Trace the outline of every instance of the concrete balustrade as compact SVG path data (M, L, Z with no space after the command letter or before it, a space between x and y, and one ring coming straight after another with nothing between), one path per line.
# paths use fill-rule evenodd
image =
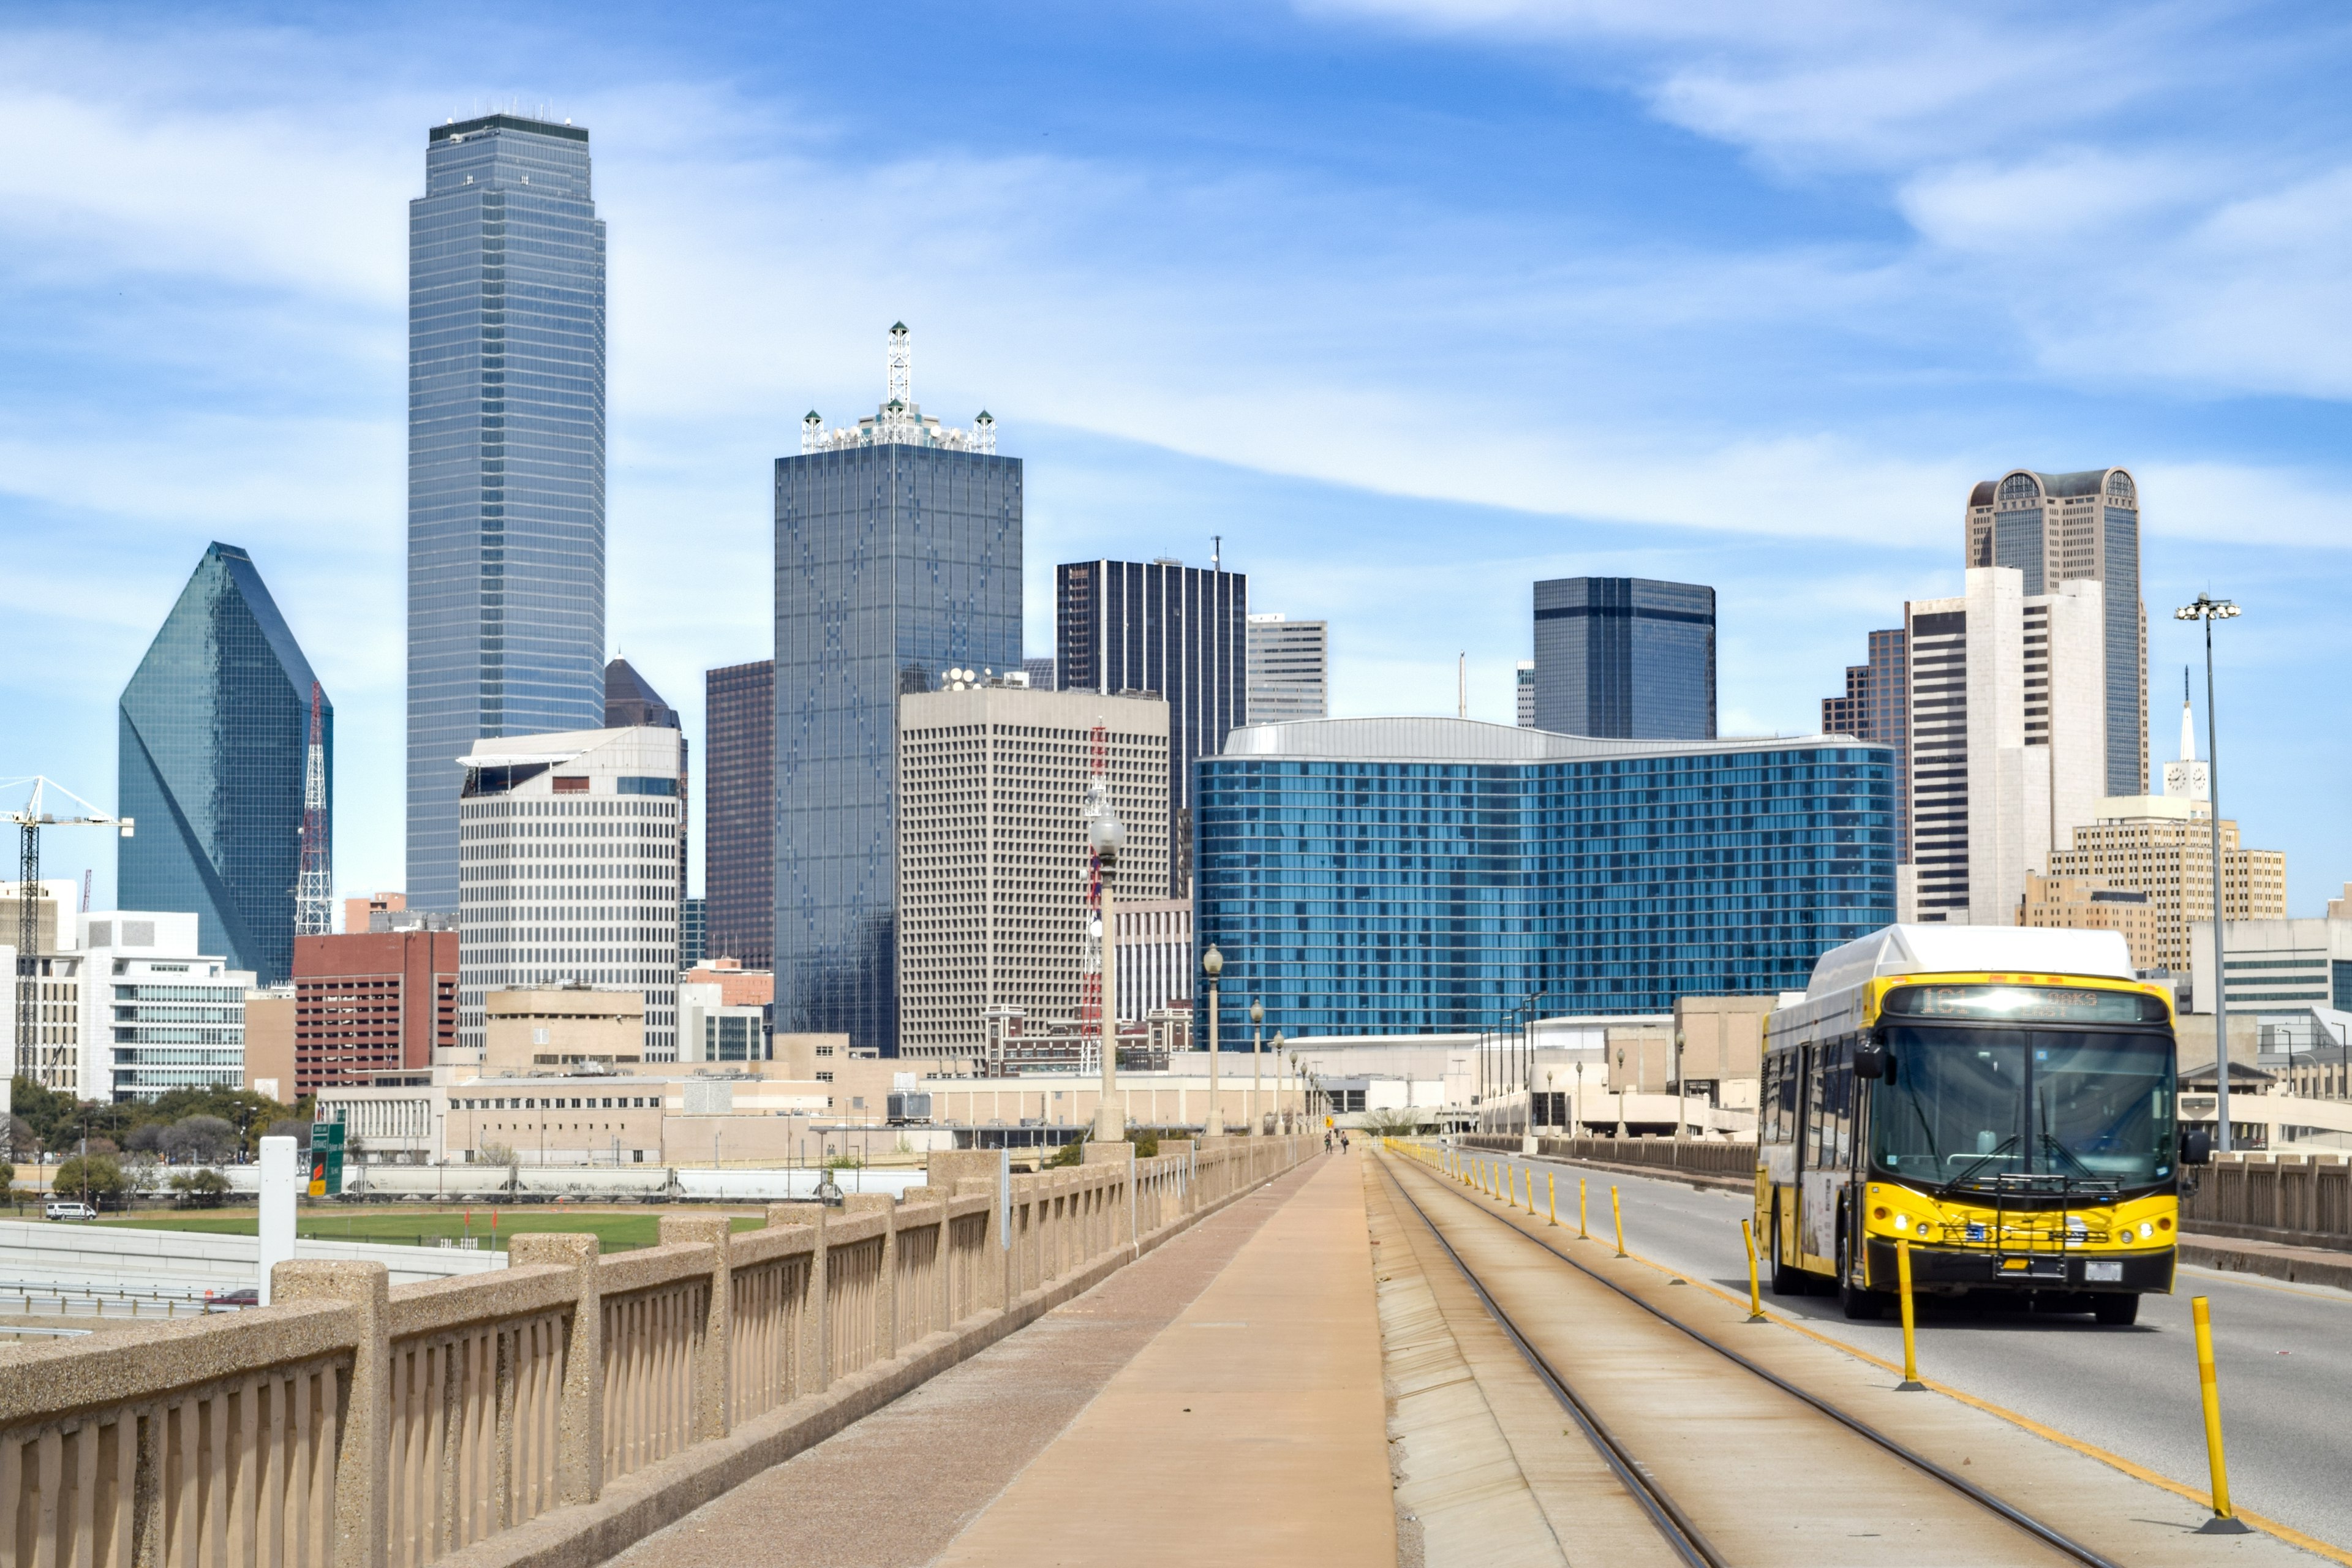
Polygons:
M852 1195L838 1211L806 1203L769 1205L761 1229L734 1233L723 1215L664 1215L658 1246L606 1258L591 1235L518 1236L507 1269L392 1288L380 1262L295 1260L276 1267L271 1308L138 1327L90 1340L0 1348L0 1568L426 1568L426 1564L580 1566L598 1562L1022 1326L1233 1198L1300 1163L1318 1145L1301 1138L1165 1141L1157 1158L1136 1160L1130 1144L1088 1145L1087 1164L1005 1178L997 1152L942 1152L905 1196Z

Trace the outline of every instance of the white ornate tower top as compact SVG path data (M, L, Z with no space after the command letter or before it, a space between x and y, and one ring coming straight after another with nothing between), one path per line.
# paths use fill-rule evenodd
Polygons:
M2210 763L2196 760L2193 718L2189 694L2189 672L2184 667L2184 690L2179 760L2163 765L2163 793L2166 797L2208 803L2210 799Z
M898 321L890 329L886 352L886 399L874 417L860 419L856 426L826 430L819 415L812 410L802 421L801 452L805 454L881 445L906 445L986 454L995 452L995 421L983 409L969 431L942 426L937 419L924 416L911 396L911 340L907 325Z

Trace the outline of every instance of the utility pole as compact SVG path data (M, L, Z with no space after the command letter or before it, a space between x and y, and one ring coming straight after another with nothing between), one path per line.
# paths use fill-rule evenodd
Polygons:
M90 826L116 827L122 838L133 837L133 818L110 816L44 776L10 782L32 785L24 808L0 814L0 818L17 826L20 833L16 970L16 1073L29 1077L37 1077L39 1009L38 905L40 873L40 829L50 826ZM59 816L45 807L44 794L52 791L82 808L86 815Z

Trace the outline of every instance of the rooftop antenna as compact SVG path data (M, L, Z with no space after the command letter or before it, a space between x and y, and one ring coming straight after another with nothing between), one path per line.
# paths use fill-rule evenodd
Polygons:
M911 407L911 352L908 328L901 321L894 324L889 332L886 368L887 384L886 397Z
M1457 716L1464 719L1467 717L1466 681L1466 649L1458 654L1457 664Z
M304 781L303 816L300 835L300 853L296 896L294 933L298 936L321 936L332 933L331 881L329 867L328 817L323 753L320 687L315 679L311 684L310 721Z
M1212 567L1213 573L1221 571L1222 535L1213 536L1213 550Z

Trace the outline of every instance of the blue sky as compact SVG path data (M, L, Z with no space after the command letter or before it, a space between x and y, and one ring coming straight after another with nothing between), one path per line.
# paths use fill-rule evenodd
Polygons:
M2223 795L2252 843L2288 851L2292 909L2311 914L2351 873L2347 397L2352 397L2352 104L2343 95L2352 20L2336 7L2213 4L2051 6L1372 0L908 8L882 26L858 7L506 5L463 20L420 7L48 7L0 26L0 777L39 771L111 801L117 694L207 540L247 545L339 706L337 882L348 891L401 882L405 200L420 192L425 126L510 103L589 125L611 251L610 625L613 640L699 727L701 670L766 652L769 468L811 405L840 421L879 400L884 329L914 328L916 396L951 425L986 405L1028 472L1027 606L1033 652L1049 649L1052 565L1090 554L1225 556L1251 573L1253 606L1333 621L1337 712L1449 711L1465 653L1475 715L1507 721L1534 577L1598 571L1706 581L1718 588L1725 732L1803 731L1904 600L1957 591L1966 487L2011 467L2131 466L2142 482L2157 746L2169 757L2189 635L2168 610L2206 587L2246 606L2222 634ZM110 892L111 843L59 832L47 863Z

